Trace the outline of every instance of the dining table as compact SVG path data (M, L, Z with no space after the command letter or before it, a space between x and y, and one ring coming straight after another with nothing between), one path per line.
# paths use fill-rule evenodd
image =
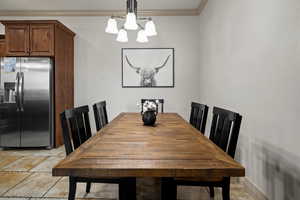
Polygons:
M154 199L175 199L171 184L170 184L174 178L187 177L207 178L236 177L241 177L245 176L245 168L227 154L204 135L191 125L177 113L158 113L156 122L154 126L147 126L143 125L141 113L120 113L117 117L95 134L78 148L55 166L52 170L52 176L70 176L94 178L112 178L116 177L121 178L134 178L135 180L144 179L155 180L153 187L156 188L153 195L157 195ZM128 194L128 200L136 199L138 195L134 194ZM136 187L131 185L133 182L128 182L127 188Z

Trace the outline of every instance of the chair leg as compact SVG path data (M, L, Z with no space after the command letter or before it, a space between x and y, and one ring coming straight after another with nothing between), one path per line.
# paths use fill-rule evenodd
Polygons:
M119 200L136 200L136 178L122 178L119 185Z
M210 196L210 197L214 197L214 187L213 186L209 186Z
M86 185L86 193L89 193L90 191L91 186L91 182L87 182Z
M176 200L177 198L177 186L173 178L161 178L161 200Z
M74 177L69 177L69 193L68 200L75 200L76 190L76 181Z
M223 200L230 200L230 179L228 178L227 180L227 177L224 181L224 183L222 187L222 194Z

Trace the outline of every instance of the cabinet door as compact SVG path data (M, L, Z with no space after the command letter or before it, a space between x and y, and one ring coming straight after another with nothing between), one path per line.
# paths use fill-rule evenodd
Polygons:
M4 39L0 39L0 57L4 57L6 54L6 49L5 40Z
M29 54L29 25L19 24L9 24L11 25L6 25L6 32L5 30L6 38L6 52L8 56L28 56Z
M33 56L54 56L54 26L51 24L31 24L30 27L30 55Z

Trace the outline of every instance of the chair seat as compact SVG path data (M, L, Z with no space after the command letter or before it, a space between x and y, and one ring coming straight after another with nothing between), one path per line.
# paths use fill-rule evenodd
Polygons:
M216 177L218 178L214 177L213 178L209 177L201 178L195 177L179 177L174 179L176 180L174 181L185 182L220 182L225 178L221 177Z

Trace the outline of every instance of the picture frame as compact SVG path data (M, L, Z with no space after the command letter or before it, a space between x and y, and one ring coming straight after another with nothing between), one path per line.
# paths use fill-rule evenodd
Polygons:
M122 88L175 88L175 48L122 48L121 52L122 74Z

